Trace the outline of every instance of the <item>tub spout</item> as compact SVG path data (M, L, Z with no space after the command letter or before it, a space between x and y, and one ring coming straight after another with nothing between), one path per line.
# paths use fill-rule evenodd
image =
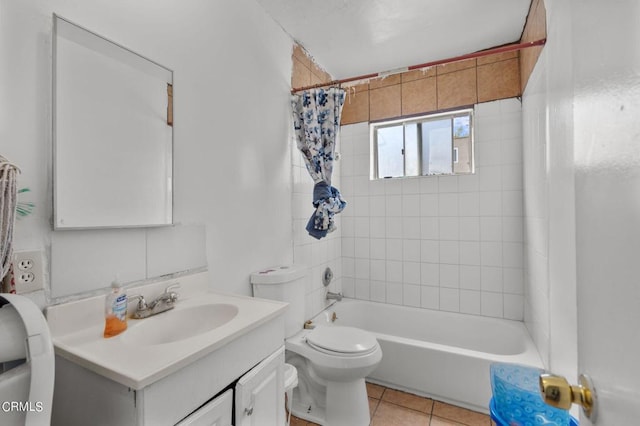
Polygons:
M341 301L343 297L342 293L335 293L328 291L326 297L327 300L334 300Z

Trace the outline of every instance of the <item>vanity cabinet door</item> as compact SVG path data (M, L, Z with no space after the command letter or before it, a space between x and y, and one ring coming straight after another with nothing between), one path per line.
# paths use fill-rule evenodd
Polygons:
M235 420L237 426L285 425L284 400L284 346L283 346L260 363L237 381L235 392Z
M230 389L217 397L199 409L177 424L176 426L231 426L232 422L232 413L233 391Z

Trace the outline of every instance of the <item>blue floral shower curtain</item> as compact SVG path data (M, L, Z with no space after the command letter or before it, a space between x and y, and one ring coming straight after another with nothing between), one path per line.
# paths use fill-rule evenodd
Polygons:
M336 229L333 216L343 210L346 205L338 190L331 185L336 138L339 127L341 113L344 100L344 90L336 88L328 89L313 89L292 97L294 128L298 148L302 154L308 171L315 184L313 194L313 204L315 210L308 222L306 228L310 235L317 239L321 239Z

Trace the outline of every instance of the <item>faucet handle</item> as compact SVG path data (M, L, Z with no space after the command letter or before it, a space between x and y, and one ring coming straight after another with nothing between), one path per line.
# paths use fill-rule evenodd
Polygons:
M176 302L179 296L179 294L175 292L170 291L171 289L176 288L181 288L181 285L178 283L173 283L166 287L165 292L165 294L168 294L171 301L172 302Z
M143 296L139 294L135 295L133 295L128 297L128 303L131 303L137 300L138 300L137 309L138 310L143 310L147 309L147 304Z

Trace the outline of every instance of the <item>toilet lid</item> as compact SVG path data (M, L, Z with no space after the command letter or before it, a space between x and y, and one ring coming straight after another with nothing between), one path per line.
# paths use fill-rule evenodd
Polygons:
M358 354L370 352L376 348L377 344L377 340L371 333L357 328L340 326L318 326L307 335L306 340L311 346L328 351L347 354Z

